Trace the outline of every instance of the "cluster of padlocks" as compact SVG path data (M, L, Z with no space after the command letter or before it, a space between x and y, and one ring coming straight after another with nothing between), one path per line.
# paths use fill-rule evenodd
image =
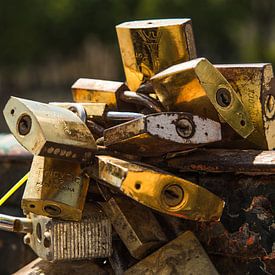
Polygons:
M225 204L223 199L203 187L184 178L170 173L166 162L199 147L247 149L255 148L270 150L275 147L275 126L273 119L275 112L274 92L271 88L273 76L271 64L253 64L213 65L205 58L197 58L191 19L166 19L128 22L116 27L126 79L126 83L93 79L79 79L72 86L73 102L54 102L47 104L14 97L9 100L4 110L4 116L11 131L16 138L34 157L21 205L27 218L17 218L2 216L2 222L9 230L26 233L24 240L42 259L50 261L68 261L101 258L107 258L114 272L157 274L169 270L174 274L217 274L215 268L193 233L189 231L180 233L174 240L167 238L162 222L155 217L155 213L162 213L167 217L174 217L201 222L219 221Z

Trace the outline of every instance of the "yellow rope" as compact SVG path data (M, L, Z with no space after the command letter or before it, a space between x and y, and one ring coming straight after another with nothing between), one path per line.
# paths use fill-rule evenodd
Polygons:
M21 187L28 178L29 174L29 172L21 179L6 193L0 200L0 206L14 193Z

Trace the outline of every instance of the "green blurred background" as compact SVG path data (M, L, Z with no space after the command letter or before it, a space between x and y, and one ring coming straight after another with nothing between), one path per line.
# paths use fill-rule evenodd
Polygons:
M123 71L116 36L115 25L125 21L158 18L179 18L188 17L192 19L198 55L207 57L212 63L271 62L275 62L275 0L269 0L151 0L49 0L0 0L0 108L3 109L5 103L11 95L37 100L45 102L63 100L71 100L70 86L76 79L83 77L116 80L124 80ZM2 115L0 119L0 131L8 131Z

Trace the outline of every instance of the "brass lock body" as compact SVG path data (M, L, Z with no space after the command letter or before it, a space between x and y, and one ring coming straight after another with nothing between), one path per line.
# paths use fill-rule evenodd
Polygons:
M122 92L129 89L123 82L111 81L95 79L79 78L72 86L72 93L74 101L80 103L103 103L107 104L110 110L116 110L119 108L127 106L125 103L121 102L118 95Z
M187 231L176 238L133 266L124 273L128 275L145 274L185 274L208 275L219 275L211 261L198 240L195 236L191 231Z
M164 19L160 20L149 20L126 22L116 26L117 35L122 58L123 64L128 86L132 91L136 91L140 86L142 84L149 80L152 76L170 66L196 58L196 50L191 19Z
M255 129L250 136L248 136L247 140L255 144L260 149L266 149L271 150L275 148L275 141L274 137L275 133L275 94L274 87L271 88L274 76L273 73L272 65L268 63L257 63L255 64L227 64L215 65L215 68L219 70L239 95Z
M114 229L129 251L132 256L137 259L141 259L160 246L167 241L166 237L151 210L127 198L111 195L105 202L101 204L105 213L110 220Z
M100 258L109 257L112 253L112 230L110 221L103 212L97 205L87 204L81 221L66 221L33 214L28 215L33 225L33 231L25 235L24 242L30 246L37 255L39 257L45 260L54 262L61 261L88 260L96 258Z
M152 77L151 82L160 101L168 111L176 111L187 112L217 121L221 121L220 118L231 126L241 137L246 138L251 134L254 128L249 116L240 97L220 72L205 58L199 58L173 66Z
M21 144L29 151L35 155L39 155L49 157L79 162L90 160L97 148L93 136L83 121L76 115L72 112L63 108L29 100L11 97L4 109L4 115L7 123L12 133L18 141Z
M68 220L73 220L77 221L81 219L89 184L89 177L82 174L80 164L51 158L47 158L38 156L34 156L30 172L29 178L27 182L21 203L21 207L25 213L31 212L36 214Z
M116 189L138 202L146 206L166 214L192 220L201 221L217 221L221 217L224 205L224 201L204 188L197 185L191 182L155 168L142 165L126 161L116 158L108 156L96 156L97 162L90 173L93 178L103 181L108 186Z
M159 156L169 152L185 150L221 140L221 128L220 123L187 113L173 112L166 112L162 113L157 113L149 115L109 128L104 131L104 145L115 150L134 154L142 156Z

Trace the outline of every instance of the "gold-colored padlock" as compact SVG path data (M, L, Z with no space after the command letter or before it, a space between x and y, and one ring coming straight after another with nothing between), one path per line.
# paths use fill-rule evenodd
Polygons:
M255 129L250 136L248 136L247 140L255 144L258 148L271 150L275 148L275 93L274 86L272 90L271 84L274 79L272 65L268 63L258 63L254 64L230 64L214 65L223 75L239 95L247 112L249 115Z
M113 195L102 187L101 189L107 202L100 203L104 211L110 220L116 232L133 257L137 259L140 259L147 255L167 241L166 237L154 215L153 214L150 209L131 200L126 197L121 197Z
M196 49L194 39L191 19L164 19L160 20L150 20L126 22L116 26L117 33L127 84L132 91L136 91L140 86L142 84L148 80L155 74L171 66L191 59L196 58Z
M126 271L124 274L128 275L145 274L185 274L208 275L218 275L218 273L199 241L191 231L187 231L165 245L158 250L136 264Z
M37 156L34 156L33 162L31 168L29 178L26 185L21 204L22 208L25 213L31 212L40 215L68 220L80 220L84 206L89 184L89 177L82 174L80 164L56 159Z
M111 81L95 79L80 78L72 85L72 89L73 101L81 103L103 103L107 104L110 110L117 110L118 107L124 107L123 103L119 99L118 94L121 92L129 89L123 82Z
M151 78L151 81L158 97L167 110L172 111L190 112L194 115L198 115L205 118L209 118L220 122L220 117L232 127L238 134L244 138L248 137L254 129L254 127L240 97L220 72L205 58L199 58L187 62L172 66Z
M220 123L207 119L201 118L188 113L172 112L167 112L163 113L157 113L149 115L109 128L104 131L104 145L118 151L144 156L159 156L167 153L189 149L221 140L221 130Z
M203 221L219 220L222 214L224 205L224 201L206 189L191 182L155 168L142 165L108 156L96 156L97 163L92 167L91 176L98 180L105 182L108 186L112 187L140 203L146 206L167 214L192 220Z
M83 121L76 115L72 112L63 108L52 105L14 97L11 97L4 109L4 115L7 123L11 131L20 144L21 144L33 154L78 162L90 160L97 148L93 136Z

